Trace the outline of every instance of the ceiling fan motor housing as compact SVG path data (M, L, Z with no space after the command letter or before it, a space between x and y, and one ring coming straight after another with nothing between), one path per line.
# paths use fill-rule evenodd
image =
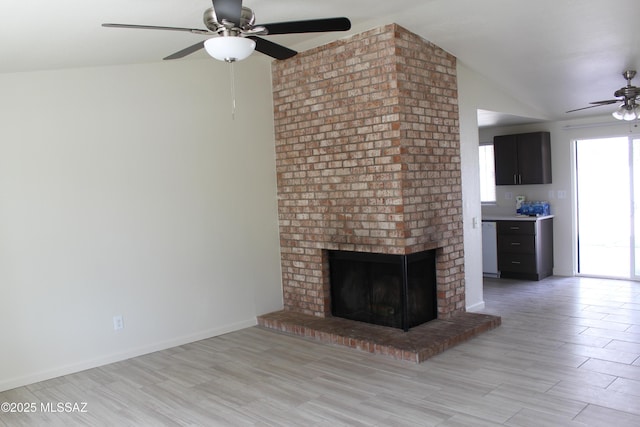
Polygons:
M248 30L252 28L255 22L255 14L250 8L242 7L242 9L239 23L228 22L223 20L223 23L218 19L214 8L210 8L206 9L203 15L203 22L208 29L213 32L220 32L225 29L234 32L236 36L241 30Z
M635 77L637 71L633 70L628 70L622 73L623 77L627 80L627 86L624 87L616 91L614 94L617 97L624 97L626 102L627 100L635 101L635 98L640 95L640 88L636 87L631 84L631 80Z

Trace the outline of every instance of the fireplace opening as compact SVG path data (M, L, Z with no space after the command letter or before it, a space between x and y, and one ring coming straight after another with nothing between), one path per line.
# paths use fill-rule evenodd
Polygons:
M406 331L413 327L437 318L436 270L435 265L435 249L408 255L398 255L342 251L328 251L330 275L331 304L333 316L385 326L400 328Z

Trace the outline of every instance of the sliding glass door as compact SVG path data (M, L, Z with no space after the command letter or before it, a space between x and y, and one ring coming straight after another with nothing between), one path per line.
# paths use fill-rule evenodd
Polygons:
M636 193L640 193L640 139L631 137L602 138L576 141L576 167L578 230L578 273L584 275L631 279L637 279L640 271L640 246L634 237L636 229L640 231L640 220L634 216Z

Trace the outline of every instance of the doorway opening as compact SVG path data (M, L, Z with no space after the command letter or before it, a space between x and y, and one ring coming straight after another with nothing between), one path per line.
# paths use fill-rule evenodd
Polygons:
M635 214L636 193L640 191L640 138L631 136L580 140L576 141L577 250L578 258L577 273L580 275L639 280L640 270L640 252L634 230L640 230L640 216Z

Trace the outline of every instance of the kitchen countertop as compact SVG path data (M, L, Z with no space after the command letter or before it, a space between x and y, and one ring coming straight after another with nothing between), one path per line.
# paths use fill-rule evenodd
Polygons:
M553 218L555 215L533 216L511 215L487 215L482 217L482 221L535 221Z

